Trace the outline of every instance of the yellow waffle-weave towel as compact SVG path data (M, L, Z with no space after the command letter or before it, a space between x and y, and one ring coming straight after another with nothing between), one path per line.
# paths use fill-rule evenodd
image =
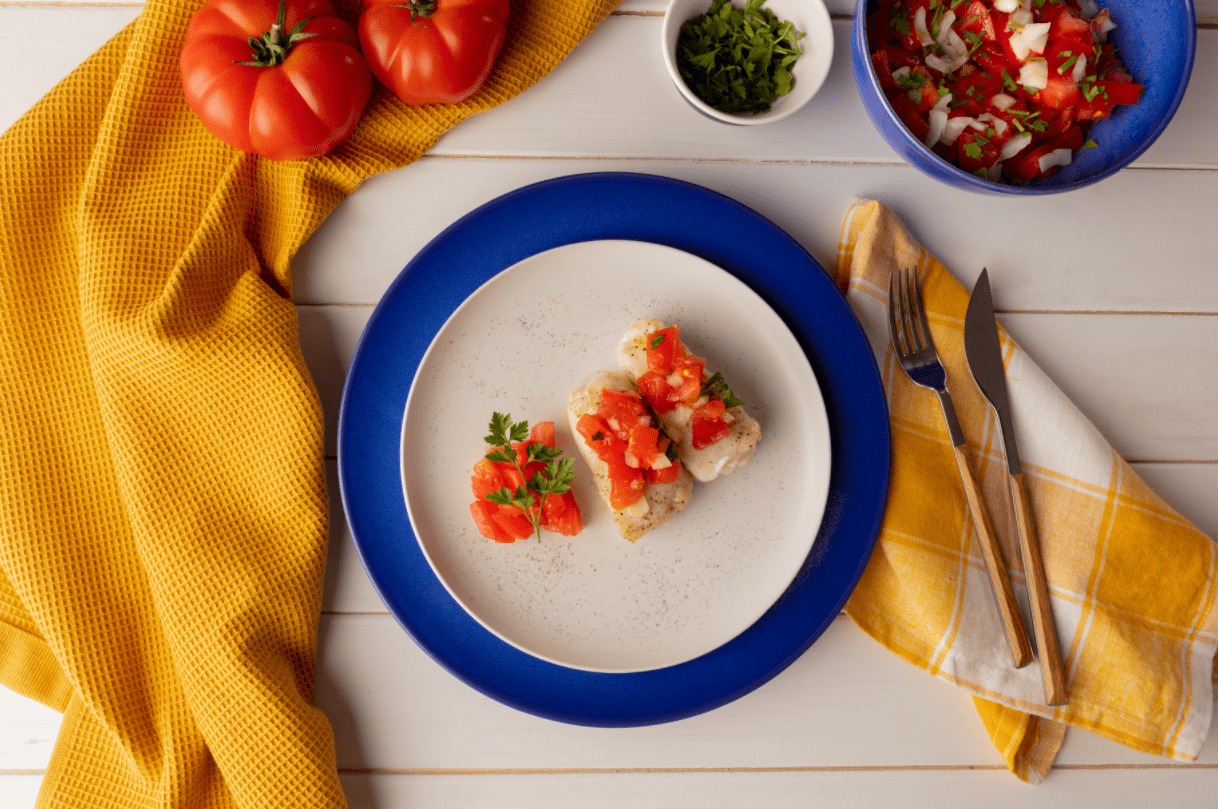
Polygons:
M1066 667L1069 705L1046 709L1039 662L1014 670L967 508L937 396L911 382L896 362L888 338L886 307L889 275L899 266L918 271L931 329L981 484L1032 636L1000 434L995 417L970 377L961 339L969 292L909 234L892 212L876 201L863 200L844 215L836 277L869 337L887 393L892 431L891 488L876 548L846 612L868 633L911 664L971 692L985 726L1010 769L1022 779L1038 783L1048 773L1068 726L1087 729L1144 752L1185 760L1195 759L1207 734L1214 703L1214 662L1218 630L1218 554L1213 543L1154 494L1065 396L1000 328L1015 428L1050 587L1052 605Z
M306 237L365 177L410 163L460 120L508 100L549 72L609 13L617 0L513 0L507 43L485 88L460 106L407 108L378 87L354 136L327 157L276 164L237 152L210 136L183 102L177 63L184 30L199 0L149 0L141 16L66 79L0 138L0 683L66 713L40 796L40 807L199 807L343 807L330 724L313 705L316 645L327 528L321 407L300 355L289 262ZM359 4L346 0L339 13L353 23Z

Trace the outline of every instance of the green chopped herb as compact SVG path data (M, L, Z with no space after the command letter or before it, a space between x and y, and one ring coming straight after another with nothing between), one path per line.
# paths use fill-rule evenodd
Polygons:
M747 0L744 9L736 8L726 0L712 0L708 11L685 22L680 31L677 44L677 65L682 78L697 97L716 109L733 114L756 114L768 111L776 100L790 92L795 83L790 69L802 52L795 44L806 35L788 21L780 21L770 10L762 8L765 0Z
M658 334L651 339L649 347L653 350L657 349L663 342L665 335L661 334Z
M893 12L889 21L890 26L902 36L908 36L910 33L910 24L906 10L898 9Z
M1003 69L1002 76L1004 88L1014 91L1018 86L1014 80L1009 74L1007 70Z
M1070 56L1070 58L1057 67L1057 71L1059 75L1065 74L1076 63L1079 57L1075 54ZM1060 56L1064 54L1059 54Z
M911 89L920 88L927 84L929 80L928 76L911 70L907 72L903 71L898 74L894 74L894 78L900 88Z
M977 160L981 159L982 155L982 148L975 142L966 143L963 148L965 154L970 158Z
M704 382L700 394L718 399L727 407L741 406L745 403L730 390L721 374L717 372Z
M1099 145L1095 140L1091 139L1087 139L1082 146L1081 149L1086 149L1095 148Z

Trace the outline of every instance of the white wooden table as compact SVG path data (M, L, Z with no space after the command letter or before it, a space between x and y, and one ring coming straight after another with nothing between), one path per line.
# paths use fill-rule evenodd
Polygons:
M1028 199L992 199L949 189L906 166L875 134L858 101L849 61L848 0L832 0L837 51L828 84L801 114L767 127L732 128L702 119L679 100L665 73L659 50L662 2L627 0L555 73L511 103L457 127L417 164L370 181L336 211L299 255L294 268L304 351L327 407L329 457L344 372L371 309L407 260L450 223L482 203L524 184L573 173L606 170L647 172L687 180L730 195L773 220L831 268L842 214L860 196L882 199L968 285L988 265L1002 322L1165 499L1212 536L1218 536L1218 266L1214 255L1218 181L1218 0L1199 0L1197 57L1188 93L1171 126L1136 164L1096 186L1075 193ZM474 806L521 807L721 806L744 807L865 806L1211 807L1218 799L1218 740L1212 736L1197 764L1185 765L1144 755L1083 732L1069 734L1054 771L1040 787L1025 786L1005 771L964 693L919 673L868 639L844 615L790 668L754 692L711 713L669 724L621 731L568 726L516 712L474 692L431 661L394 622L369 584L345 526L337 489L322 623L318 701L334 724L343 783L353 808ZM134 3L0 0L0 131L141 10ZM0 806L32 807L59 725L59 715L0 687Z

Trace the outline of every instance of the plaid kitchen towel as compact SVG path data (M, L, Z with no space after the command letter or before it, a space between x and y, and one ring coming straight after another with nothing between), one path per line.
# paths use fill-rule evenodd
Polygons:
M316 647L327 530L321 407L300 354L289 264L296 250L332 209L370 175L411 163L455 123L517 95L555 67L616 6L616 0L513 0L507 41L487 85L470 100L453 106L407 107L378 87L353 137L323 158L274 163L236 151L208 135L183 100L177 61L185 29L200 0L149 0L140 17L70 75L0 138L0 683L66 713L40 796L41 807L243 807L342 807L330 724L313 705ZM353 23L359 0L344 0L338 13Z
M845 214L839 246L837 280L868 335L887 391L892 431L891 489L876 548L846 612L869 634L913 665L971 692L983 722L1010 769L1022 779L1038 783L1049 771L1068 726L1087 729L1139 750L1176 759L1194 760L1207 734L1213 709L1218 618L1218 558L1214 543L1155 496L1063 394L1001 329L1012 410L1066 669L1069 706L1046 708L1039 662L1014 670L970 519L937 396L911 382L897 363L888 339L886 307L889 274L898 267L914 267L920 278L933 338L941 356L978 477L1005 550L1012 581L1026 609L1026 589L1010 503L1000 427L969 374L962 339L969 292L880 203L864 199Z

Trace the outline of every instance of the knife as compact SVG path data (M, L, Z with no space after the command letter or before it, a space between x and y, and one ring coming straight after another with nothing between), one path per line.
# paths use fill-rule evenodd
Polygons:
M983 269L972 292L967 309L964 330L964 346L970 370L978 386L998 416L1007 463L1009 484L1031 604L1034 628L1044 681L1046 705L1061 705L1067 703L1067 693L1058 640L1052 614L1040 546L1034 527L1012 423L1005 373L987 271Z

